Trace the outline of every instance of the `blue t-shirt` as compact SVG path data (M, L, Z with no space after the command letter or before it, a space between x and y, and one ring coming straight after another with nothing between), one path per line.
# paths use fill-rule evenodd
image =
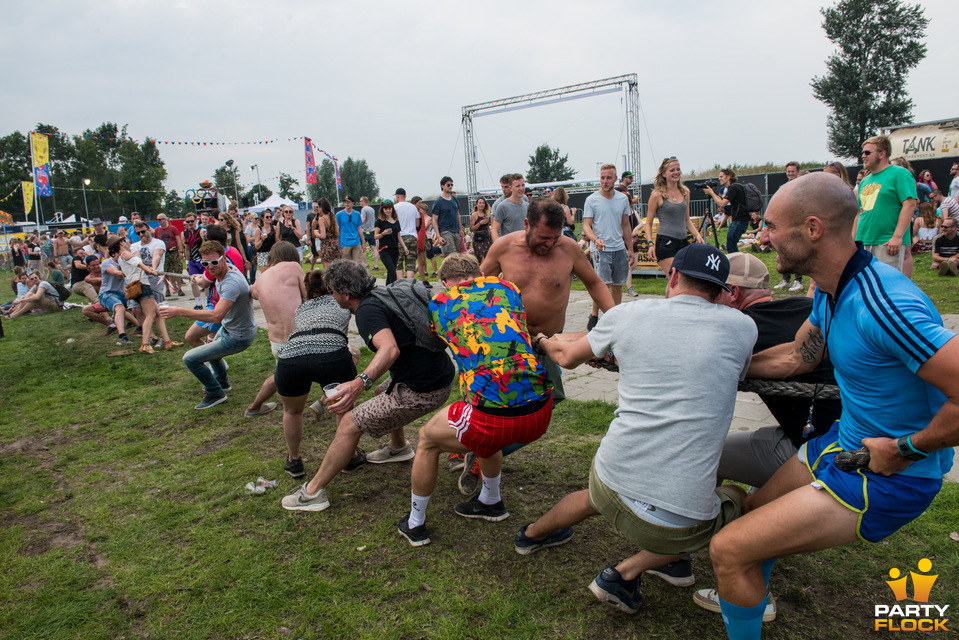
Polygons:
M348 214L344 210L340 210L336 215L336 221L339 228L339 242L341 247L352 247L360 244L360 237L358 229L362 226L362 219L360 213L355 210Z
M847 265L840 279L835 302L820 290L816 291L813 310L808 320L826 335L828 352L841 393L843 408L839 430L839 444L846 450L859 449L863 438L874 437L899 438L924 429L946 401L944 393L915 374L919 368L956 334L944 328L940 314L921 290L899 271L876 260L860 246ZM939 478L951 469L954 453L951 447L932 452L927 459L911 463L901 474L914 477Z
M457 199L452 197L449 201L440 196L434 202L431 211L431 216L437 216L438 226L440 232L451 232L459 235L460 229L459 208Z

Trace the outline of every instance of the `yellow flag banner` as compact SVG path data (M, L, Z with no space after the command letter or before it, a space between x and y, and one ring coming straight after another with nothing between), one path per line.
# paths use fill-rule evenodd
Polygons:
M12 215L4 211L0 211L0 223L9 225L13 225L13 219Z
M22 181L22 187L25 213L29 215L33 206L34 188L33 182Z
M47 136L36 132L31 133L34 166L38 167L46 165L49 160L49 142Z

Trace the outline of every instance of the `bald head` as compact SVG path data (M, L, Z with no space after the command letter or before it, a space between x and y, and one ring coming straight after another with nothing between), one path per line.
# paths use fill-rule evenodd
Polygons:
M843 180L835 175L823 173L812 173L789 182L779 189L771 201L770 206L774 203L784 211L793 223L798 223L811 216L815 216L821 220L829 232L842 232L850 233L858 210L858 205L855 194Z

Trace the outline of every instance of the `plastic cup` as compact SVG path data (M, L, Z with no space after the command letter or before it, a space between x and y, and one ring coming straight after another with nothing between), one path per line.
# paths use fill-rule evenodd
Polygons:
M332 384L328 384L323 387L324 394L326 398L326 405L328 406L334 403L338 395L337 391L341 383L334 383Z

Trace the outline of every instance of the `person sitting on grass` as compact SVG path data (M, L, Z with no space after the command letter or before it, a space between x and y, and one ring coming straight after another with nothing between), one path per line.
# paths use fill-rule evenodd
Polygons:
M411 422L440 408L450 396L455 370L446 351L434 351L422 345L401 317L372 294L376 280L368 275L365 265L346 259L336 260L326 271L325 280L333 297L340 306L354 313L359 334L375 355L363 372L336 389L329 409L332 414L342 413L335 435L315 476L294 493L283 498L282 507L288 510L321 511L331 506L325 490L330 481L357 456L357 445L362 434L377 438L390 434L390 442L365 456L368 462L377 464L406 461L414 457L415 452L404 436L404 427ZM373 382L388 371L390 375L378 388L374 397L354 408L353 403L363 391L373 388Z
M8 317L12 319L37 309L47 312L56 312L62 310L62 303L58 293L54 286L48 282L41 280L39 274L33 273L27 277L27 286L31 289L12 305Z
M504 446L518 443L527 444L536 440L547 430L552 413L551 384L545 368L534 354L526 323L526 316L519 290L511 283L496 277L482 277L478 262L473 255L453 253L440 266L439 279L448 290L434 297L429 306L434 331L449 345L459 365L461 390L465 399L437 412L421 430L412 472L411 513L399 521L398 530L414 547L429 544L430 540L425 524L425 511L437 481L437 462L441 452L474 453L479 459L482 476L482 489L478 497L456 506L455 513L463 517L497 522L509 517L499 491Z
M242 272L226 259L224 246L218 242L208 240L200 246L201 264L215 279L215 286L219 298L213 310L197 310L167 307L160 311L165 318L180 316L207 322L222 323L213 342L190 349L183 357L186 367L203 385L206 397L194 408L198 410L208 409L225 401L231 386L228 380L224 356L244 351L253 343L257 332L249 286Z
M645 571L669 580L668 564L682 561L685 555L708 545L713 535L740 515L745 492L736 486L716 487L716 474L724 440L731 423L739 380L744 378L758 331L753 321L739 312L717 303L729 272L729 261L718 248L697 242L678 251L671 266L665 300L646 300L610 308L589 334L536 336L533 342L560 366L571 368L614 350L620 366L619 408L593 460L588 489L568 495L537 521L521 528L515 536L515 550L522 555L568 542L573 534L572 525L600 513L642 551L620 562L606 567L588 587L600 601L632 615L641 606L641 576ZM713 384L695 386L705 370L710 373ZM683 353L667 363L654 354ZM689 335L698 335L696 348L689 349Z

